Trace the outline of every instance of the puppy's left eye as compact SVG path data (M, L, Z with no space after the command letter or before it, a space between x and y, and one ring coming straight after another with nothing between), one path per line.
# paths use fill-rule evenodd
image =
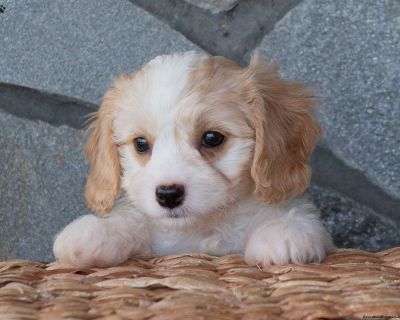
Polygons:
M211 148L216 147L222 144L224 140L224 135L218 132L214 131L208 131L204 133L202 139L202 146L206 147L207 148Z

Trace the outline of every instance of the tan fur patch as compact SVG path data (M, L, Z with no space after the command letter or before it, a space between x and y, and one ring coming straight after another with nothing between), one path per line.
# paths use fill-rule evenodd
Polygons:
M256 57L247 69L248 75L248 81L244 94L248 97L251 111L254 117L256 136L256 144L251 172L253 178L256 184L255 194L269 203L277 203L300 194L308 187L310 179L310 169L308 165L308 161L321 131L318 125L311 115L311 110L315 100L310 89L301 84L280 79L276 67L263 67Z
M213 162L224 158L236 139L254 139L253 122L247 102L241 92L242 88L243 68L231 61L221 57L208 57L195 66L189 76L188 83L181 95L182 103L177 114L177 125L175 131L179 142L179 133L190 127L192 132L186 131L191 138L191 144L198 149L203 158L207 161L212 169L226 181L231 184L229 177L213 166ZM207 148L201 145L202 136L207 131L217 131L225 136L224 141L220 146L213 148ZM243 177L243 186L251 190L250 168L248 163L245 172L239 172L238 175ZM253 157L250 153L249 159Z
M178 113L181 127L190 125L193 129L190 135L192 138L192 145L197 148L204 157L210 159L217 159L223 157L229 148L231 141L237 137L244 138L253 138L253 132L249 121L246 116L248 113L246 103L240 95L240 85L239 76L242 75L242 68L233 62L221 57L210 57L200 62L190 74L187 86L182 94L183 100L188 99L187 103L183 103ZM217 147L213 148L205 148L201 146L201 141L203 134L207 131L215 131L219 132L225 136L224 143ZM195 104L196 108L191 107Z
M85 152L90 166L85 188L86 206L98 214L104 214L109 212L119 194L120 188L120 178L121 172L117 147L114 141L112 125L113 121L113 115L116 111L115 101L118 97L119 93L118 87L127 81L129 77L124 75L117 80L112 88L104 95L102 103L92 122L87 130L89 137L85 146Z
M310 178L310 169L308 165L308 160L314 148L321 131L311 114L314 99L311 90L301 84L280 79L276 67L264 67L256 56L247 68L243 68L233 62L221 57L210 57L190 75L190 89L198 94L200 101L209 106L230 105L237 107L242 113L226 121L233 122L239 118L243 120L241 125L253 129L252 135L256 141L253 160L251 167L251 175L255 183L255 195L269 203L278 203L286 199L291 198L303 192L309 184ZM217 148L211 156L223 156L223 149L218 153ZM215 113L214 118L224 117Z

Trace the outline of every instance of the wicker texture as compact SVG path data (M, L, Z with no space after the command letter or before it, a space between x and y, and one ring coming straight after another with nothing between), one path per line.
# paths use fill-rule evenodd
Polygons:
M272 266L263 271L256 267L247 265L240 255L217 257L195 254L178 255L150 258L133 259L121 266L104 269L77 270L58 265L19 260L0 262L0 319L188 319L311 319L362 318L366 316L400 316L400 247L376 253L354 250L340 250L328 256L323 264Z

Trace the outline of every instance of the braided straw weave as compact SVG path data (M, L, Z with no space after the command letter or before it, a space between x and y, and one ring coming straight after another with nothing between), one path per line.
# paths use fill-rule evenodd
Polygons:
M0 319L228 319L297 319L378 318L400 317L400 247L376 253L357 250L340 250L328 256L323 264L272 266L263 271L254 266L248 266L240 255L218 257L196 254L191 254L135 259L117 267L102 269L76 270L59 265L19 260L0 262Z

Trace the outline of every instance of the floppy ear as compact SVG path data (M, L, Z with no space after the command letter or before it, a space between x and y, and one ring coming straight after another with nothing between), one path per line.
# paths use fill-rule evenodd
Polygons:
M254 121L255 133L255 145L254 156L251 171L251 175L255 183L255 195L268 203L274 204L293 197L305 191L309 184L311 172L307 162L315 146L317 140L321 132L320 128L310 113L314 102L311 90L301 84L280 79L277 67L265 67L260 62L257 55L251 62L247 70L249 78L251 99L250 104Z
M117 147L113 140L113 134L112 125L114 108L112 103L113 89L110 89L106 94L98 112L96 113L93 121L88 128L89 136L85 148L86 155L88 159L90 168L85 188L86 206L98 214L104 214L109 212L119 194L120 186L120 176L121 174Z

